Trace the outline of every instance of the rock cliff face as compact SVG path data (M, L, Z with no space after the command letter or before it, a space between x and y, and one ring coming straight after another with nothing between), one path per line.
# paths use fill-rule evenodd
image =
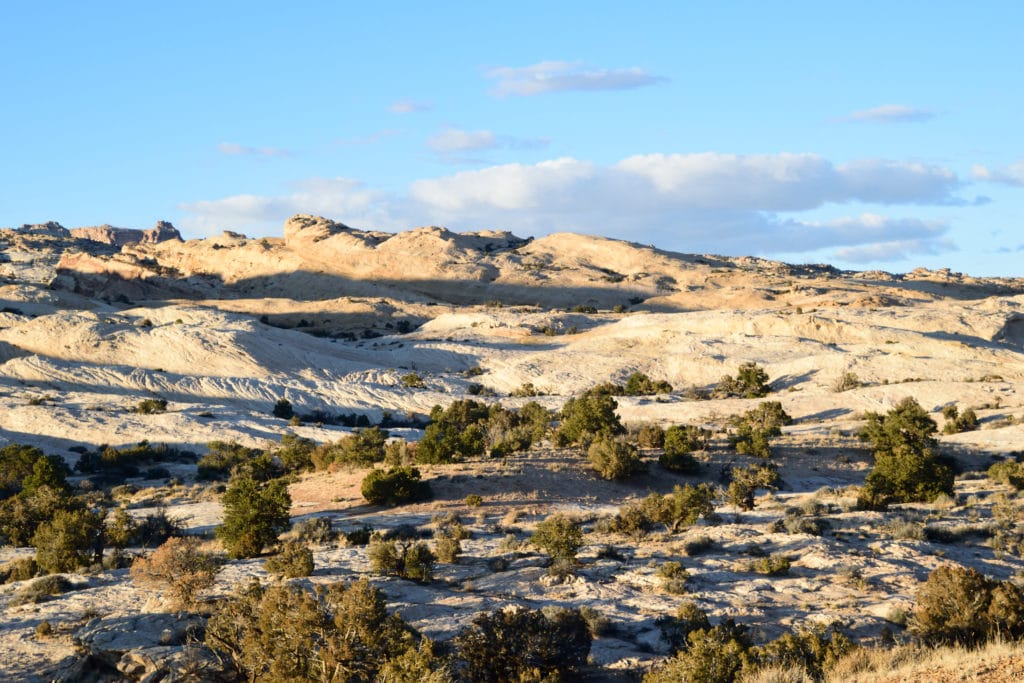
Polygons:
M154 244L170 240L182 241L181 235L171 223L159 220L154 228L147 230L114 227L106 224L100 226L76 228L70 231L70 236L80 239L85 239L105 244L121 247L130 244Z

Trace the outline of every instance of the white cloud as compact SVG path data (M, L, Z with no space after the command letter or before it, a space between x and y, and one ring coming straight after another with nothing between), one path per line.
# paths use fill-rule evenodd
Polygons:
M314 178L295 184L287 194L271 197L243 194L215 200L204 200L182 204L180 208L188 214L180 223L187 232L205 235L217 234L226 229L251 234L275 234L287 218L297 213L311 213L329 216L352 216L363 222L391 225L395 223L386 216L387 207L400 204L382 192L368 189L360 181L344 178Z
M493 132L485 130L479 131L469 131L453 128L449 128L427 139L427 145L435 151L443 153L486 150L497 147L497 139Z
M485 164L483 160L463 156L467 153L491 150L502 148L509 149L538 149L548 145L549 141L545 139L527 139L495 134L489 130L469 131L456 128L448 128L427 139L427 146L439 155L440 160L449 163L458 163Z
M684 155L639 155L608 166L566 157L533 164L496 165L412 182L404 196L381 193L348 179L310 180L280 197L239 196L207 202L195 202L184 207L191 215L185 223L207 231L258 225L274 232L288 215L300 212L320 213L353 225L397 229L436 223L456 230L507 229L526 236L560 231L577 231L637 241L685 252L739 254L795 254L839 248L847 261L866 260L877 254L931 253L949 248L946 223L905 218L889 218L871 212L821 223L804 219L798 214L824 206L852 202L879 205L949 204L961 183L951 171L940 167L883 160L866 160L837 165L815 154L738 155L709 153Z
M432 108L432 104L406 99L393 102L388 108L391 113L398 114L406 114L430 111Z
M1020 187L1024 187L1024 161L1020 161L1000 169L991 169L982 165L976 165L972 167L972 175L977 179L982 180Z
M617 207L646 212L652 209L670 211L799 211L815 208L827 203L859 202L888 204L907 203L943 203L955 201L951 193L959 185L955 175L945 168L880 160L859 161L837 166L816 154L741 155L708 153L700 154L655 154L630 157L606 168L567 157L534 165L508 164L413 183L409 192L421 203L455 209L495 208L515 210L549 207L573 208L594 207L615 215Z
M904 122L918 122L932 119L935 114L931 110L896 104L888 104L868 109L855 111L844 118L849 121L866 122L897 123Z
M291 156L292 153L288 150L280 148L266 147L257 148L234 143L222 142L217 145L218 150L223 154L231 156L253 156L267 158Z
M945 239L937 240L918 240L900 240L876 243L862 246L838 249L835 254L836 258L854 264L867 264L871 263L904 261L912 256L937 254L957 250L951 241Z
M510 95L529 96L552 92L569 91L588 91L633 89L650 85L666 80L652 75L643 69L637 67L614 69L590 69L580 62L547 61L524 67L498 67L484 73L487 78L496 80L498 84L490 91L494 96L501 97Z

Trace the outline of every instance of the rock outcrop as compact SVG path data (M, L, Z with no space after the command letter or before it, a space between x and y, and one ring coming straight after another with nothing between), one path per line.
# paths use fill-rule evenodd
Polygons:
M131 244L154 244L170 240L183 241L180 233L171 223L159 220L154 228L147 230L114 227L107 224L99 226L75 228L70 231L70 236L119 247Z

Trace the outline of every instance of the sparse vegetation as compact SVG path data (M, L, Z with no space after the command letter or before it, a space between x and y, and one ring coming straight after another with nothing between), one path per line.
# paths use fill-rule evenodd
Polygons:
M371 539L368 554L372 570L381 574L391 575L423 583L429 582L432 578L432 572L434 564L437 558L427 545L421 542L400 542L393 540Z
M731 480L726 492L726 502L736 506L743 510L752 510L754 506L754 495L757 488L774 488L779 480L777 468L771 464L763 464L759 465L752 465L745 468L733 467L731 474Z
M623 389L623 394L629 396L642 396L660 394L670 394L673 389L670 383L662 380L655 381L642 372L635 372L628 377Z
M313 572L315 567L313 553L305 544L299 541L289 541L284 544L278 553L264 560L264 568L269 574L286 578L296 578L310 576Z
M228 555L234 558L254 557L260 554L264 548L275 543L279 535L289 528L291 500L285 480L275 479L265 483L261 483L245 475L232 478L223 496L224 517L223 524L215 529L217 536L223 543Z
M769 377L763 368L751 361L740 365L736 377L724 375L712 392L712 398L726 398L730 397L751 398L761 398L771 392L771 388L768 384Z
M587 456L593 468L598 475L607 480L623 479L644 470L645 466L635 446L623 440L617 439L600 438L589 445Z
M976 413L973 408L968 408L960 413L956 405L949 405L944 407L942 412L945 422L943 429L943 434L952 434L976 430L979 426L979 421Z
M421 475L419 469L412 467L393 467L386 469L375 469L370 471L363 480L361 486L361 492L364 498L373 505L393 505L430 499L432 493L429 484L421 480Z
M558 609L547 614L539 610L510 609L477 616L470 627L457 636L454 642L454 668L461 681L554 681L571 679L585 664L590 650L591 636L587 622L578 610Z
M954 643L972 645L997 637L1018 638L1024 635L1024 593L1014 584L1008 581L998 581L985 577L975 569L952 565L936 568L917 592L912 627L923 639L932 644L949 644Z
M416 372L410 372L401 376L400 381L405 388L416 389L425 388L426 386L425 382L421 376Z
M905 398L884 416L874 413L867 414L867 425L861 432L861 439L873 441L875 465L867 477L859 498L859 504L866 509L880 509L893 502L931 501L941 494L951 495L953 491L953 471L935 453L936 441L933 435L937 430L936 424L913 398Z
M579 526L561 513L556 513L551 515L537 525L536 529L529 541L548 554L554 561L572 564L576 563L576 555L583 544L583 533Z
M149 557L138 557L131 566L131 576L134 581L143 586L152 586L165 590L176 607L183 609L192 608L196 603L197 596L204 590L212 586L221 567L221 562L213 555L201 550L199 539L192 537L180 537L169 539L155 550Z
M573 444L587 445L599 437L609 438L622 434L625 430L616 413L617 402L609 395L592 390L579 397L569 399L561 410L561 422L555 435L555 444L563 446Z
M136 405L135 412L142 414L156 414L166 412L168 403L165 399L159 398L149 398L141 401Z
M400 617L387 614L383 594L363 578L348 585L340 583L329 585L318 596L295 584L285 583L264 587L255 582L237 588L234 595L220 603L208 622L205 638L207 645L228 658L239 673L251 680L323 680L322 673L337 671L344 679L365 681L382 680L430 680L432 672L445 666L426 641L421 641ZM405 665L405 677L378 678L401 662Z

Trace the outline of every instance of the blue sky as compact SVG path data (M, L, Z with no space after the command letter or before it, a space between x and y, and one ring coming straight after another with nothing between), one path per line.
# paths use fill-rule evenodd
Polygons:
M102 224L141 228L169 219L191 238L233 229L253 236L279 235L286 216L300 212L323 214L354 227L396 230L437 223L455 230L504 229L526 236L567 230L601 234L686 252L751 254L797 262L830 262L842 267L904 271L923 265L985 275L1019 275L1024 243L1024 138L1019 129L1024 102L1020 46L1024 4L1016 2L823 2L611 3L378 3L298 2L288 8L264 2L12 2L6 3L0 34L0 143L0 226L56 220L68 227Z

